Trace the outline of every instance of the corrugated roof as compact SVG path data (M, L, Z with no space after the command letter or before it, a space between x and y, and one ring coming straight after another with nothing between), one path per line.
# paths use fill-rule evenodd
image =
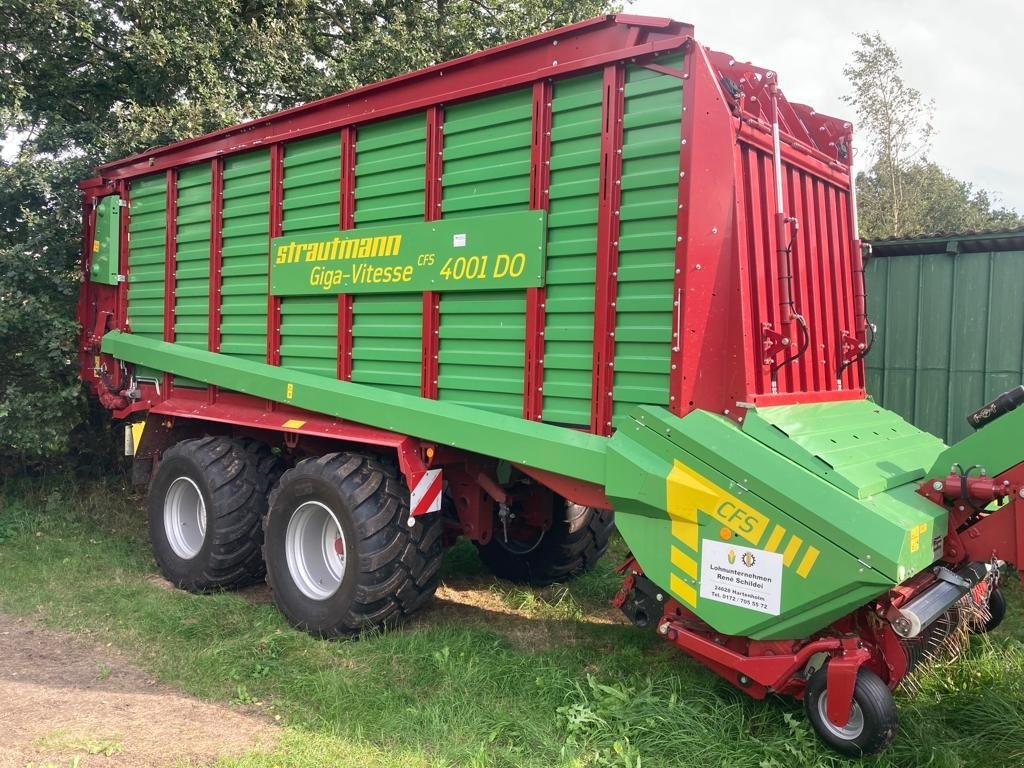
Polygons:
M870 241L874 257L948 252L954 253L1009 251L1024 250L1024 226L1010 229L997 229L951 232L925 233L911 237L896 237L879 239Z

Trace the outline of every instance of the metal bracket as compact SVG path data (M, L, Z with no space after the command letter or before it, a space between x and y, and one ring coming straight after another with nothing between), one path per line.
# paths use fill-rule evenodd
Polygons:
M840 333L841 337L840 342L840 350L841 358L844 363L853 363L866 347L865 342L860 340L848 331L844 329Z
M763 365L772 365L772 358L790 346L793 341L788 337L778 332L768 323L762 323L762 333Z

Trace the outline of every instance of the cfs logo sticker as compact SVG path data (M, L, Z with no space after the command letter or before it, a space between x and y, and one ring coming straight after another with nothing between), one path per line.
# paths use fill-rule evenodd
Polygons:
M720 503L713 514L729 528L755 544L759 542L768 523L768 519L756 511L741 507L731 501L726 500Z

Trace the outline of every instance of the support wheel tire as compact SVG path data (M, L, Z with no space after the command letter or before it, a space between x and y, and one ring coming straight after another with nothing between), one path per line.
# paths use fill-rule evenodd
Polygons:
M992 590L988 597L988 609L989 617L987 621L975 630L980 633L987 633L998 627L1002 622L1006 615L1007 607L1005 598L1001 590L997 587Z
M264 553L276 604L294 626L317 636L334 637L352 634L371 628L394 624L423 607L438 586L442 553L442 518L436 514L422 516L409 528L409 493L398 472L367 455L345 452L304 461L284 474L271 496L269 513L266 519Z
M543 586L563 581L591 569L606 550L614 525L613 513L568 502L555 494L551 494L553 507L551 526L533 547L511 547L504 541L501 524L496 524L491 540L486 544L477 544L480 558L486 567L498 577L515 582Z
M895 736L898 722L898 715L892 694L888 687L876 674L865 668L858 669L850 720L845 726L839 727L829 720L826 713L827 695L827 666L812 674L806 685L804 701L806 713L812 725L820 738L835 750L847 756L858 758L879 753L889 745Z
M267 495L271 481L280 474L279 461L267 447L254 441L237 441L222 437L208 437L179 442L164 453L150 487L147 505L150 538L157 564L162 574L175 585L192 592L201 593L241 587L262 581L265 575L262 553L262 518L267 508Z

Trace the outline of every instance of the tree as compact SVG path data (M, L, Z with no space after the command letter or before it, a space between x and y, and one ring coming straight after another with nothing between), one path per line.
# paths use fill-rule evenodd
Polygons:
M73 317L80 243L80 201L74 184L101 163L554 27L609 11L604 0L370 0L346 3L333 0L5 0L0 9L0 137L24 136L17 158L0 162L0 465L41 459L64 450L71 430L88 415L74 371L76 326Z
M957 179L928 158L933 132L933 103L924 99L918 91L903 80L901 59L892 47L877 33L860 33L856 35L859 45L844 72L853 90L843 100L855 107L858 123L858 135L864 138L874 164L857 176L858 205L862 236L866 239L946 231L1020 226L1024 221L1015 211L994 207L988 191L976 189L968 182Z

